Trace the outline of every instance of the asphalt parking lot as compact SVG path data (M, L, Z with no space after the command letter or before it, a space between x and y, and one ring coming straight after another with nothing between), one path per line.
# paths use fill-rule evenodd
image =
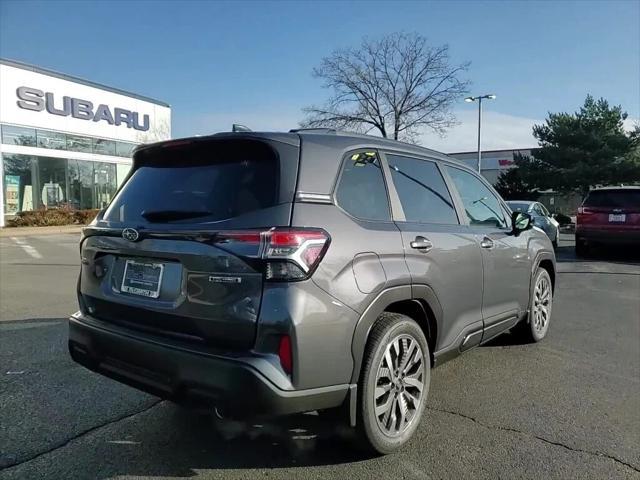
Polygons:
M0 479L225 478L469 478L640 478L640 254L632 250L603 252L585 261L574 258L571 236L563 236L559 250L557 290L549 336L539 345L519 345L507 334L434 370L426 415L409 449L388 457L369 457L351 448L347 432L310 414L256 424L226 424L216 429L211 418L182 410L170 404L84 370L71 361L66 350L66 316L76 310L74 291L79 260L76 235L54 235L34 237L0 238Z

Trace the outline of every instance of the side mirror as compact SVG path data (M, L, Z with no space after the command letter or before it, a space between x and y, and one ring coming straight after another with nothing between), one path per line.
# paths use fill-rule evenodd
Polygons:
M512 234L516 235L531 228L533 223L531 215L527 213L521 212L512 212Z

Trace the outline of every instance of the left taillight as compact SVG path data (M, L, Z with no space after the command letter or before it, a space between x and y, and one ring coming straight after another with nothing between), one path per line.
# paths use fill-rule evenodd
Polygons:
M321 229L273 229L265 234L265 248L263 252L263 258L266 262L265 269L265 276L266 280L283 281L301 280L309 277L318 266L329 244L329 235Z
M234 253L261 260L263 265L265 280L276 281L294 281L307 279L311 276L321 261L329 246L330 238L327 232L321 229L313 228L292 228L274 227L268 230L257 231L253 230L244 231L222 232L217 236L216 242L234 246Z

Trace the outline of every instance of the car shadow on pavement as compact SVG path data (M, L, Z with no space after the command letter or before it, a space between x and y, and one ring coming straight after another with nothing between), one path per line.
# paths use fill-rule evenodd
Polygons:
M105 455L117 455L124 462L110 465L105 471L104 464L97 477L106 479L118 475L149 476L190 477L200 470L262 469L333 465L367 460L374 457L354 447L354 439L350 429L315 413L243 422L228 420L220 421L213 415L201 414L184 409L168 402L163 402L153 409L163 409L155 414L163 416L164 420L159 426L157 421L151 430L143 427L144 435L136 428L132 428L140 437L140 442L125 440L109 442ZM146 444L148 438L154 439L144 447L143 458L136 459L137 443Z
M486 343L481 345L481 348L492 347L505 347L516 346L531 345L531 342L524 340L520 337L508 331L499 335Z

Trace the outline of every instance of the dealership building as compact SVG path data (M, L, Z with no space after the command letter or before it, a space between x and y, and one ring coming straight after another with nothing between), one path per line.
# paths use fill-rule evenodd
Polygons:
M531 156L531 149L510 149L508 150L500 150L482 151L481 156L481 174L493 185L495 185L499 176L502 172L515 166L515 155L520 154L524 156ZM477 163L478 155L477 151L465 152L449 153L449 155L477 171Z
M41 208L70 207L80 209L103 208L109 201L130 170L132 149L137 145L171 138L171 110L168 104L151 98L19 62L0 59L0 173L2 180L0 195L0 226L4 226L6 220L19 212Z

